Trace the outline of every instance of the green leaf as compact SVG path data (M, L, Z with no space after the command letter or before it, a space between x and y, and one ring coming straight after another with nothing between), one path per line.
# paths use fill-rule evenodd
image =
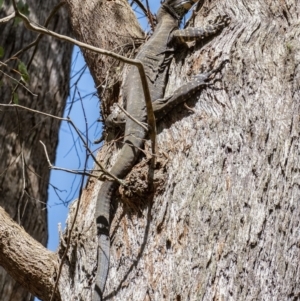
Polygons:
M4 48L0 46L0 57L1 59L4 55ZM0 0L0 1L1 1L2 0Z
M15 93L13 95L13 102L16 104L20 103L19 102L18 95L19 94Z
M4 0L0 0L0 8L1 8L4 2Z
M18 65L18 69L21 74L21 80L23 80L23 81L28 83L30 79L30 77L28 73L26 65L22 62L20 61Z

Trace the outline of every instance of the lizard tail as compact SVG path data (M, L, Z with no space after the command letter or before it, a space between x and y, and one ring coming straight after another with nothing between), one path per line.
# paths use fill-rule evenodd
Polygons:
M95 279L95 286L92 301L103 301L103 294L108 273L109 268L110 238L109 234L110 228L110 213L111 201L115 192L119 185L116 181L105 181L101 187L97 199L95 214L97 229L98 248L97 253L97 271ZM142 128L135 131L136 136L130 136L125 142L119 154L117 161L111 170L112 174L119 178L124 178L131 169L137 159L142 142L142 138L145 137L145 133Z
M117 186L116 182L107 181L102 184L100 192L98 196L96 210L95 214L96 218L97 230L98 248L97 255L97 270L95 282L95 287L93 295L92 301L102 301L103 295L104 290L109 268L110 244L109 227L110 229L110 208L111 198Z

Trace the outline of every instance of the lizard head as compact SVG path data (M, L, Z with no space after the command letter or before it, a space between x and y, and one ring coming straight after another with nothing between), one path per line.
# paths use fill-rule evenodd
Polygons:
M169 13L179 20L181 20L185 14L189 11L191 7L199 1L200 0L165 0L162 5Z

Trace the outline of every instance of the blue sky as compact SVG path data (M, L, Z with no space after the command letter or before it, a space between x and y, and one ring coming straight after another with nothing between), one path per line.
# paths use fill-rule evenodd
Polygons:
M85 120L82 107L83 104L86 117L88 121L89 133L89 140L92 142L96 136L100 136L101 130L101 124L97 122L99 115L99 101L95 90L94 83L88 69L83 70L85 62L80 52L79 48L75 47L73 53L72 74L78 74L71 79L71 89L63 117L69 116L80 130L85 134ZM78 189L80 181L80 177L73 174L63 171L51 170L50 183L48 190L49 194L48 207L48 228L49 234L48 249L55 251L58 245L58 224L60 223L64 229L66 219L68 212L68 204L78 196ZM75 170L83 169L84 164L85 154L85 150L80 140L78 140L77 135L69 126L66 122L62 122L59 133L59 142L57 150L55 166ZM97 145L89 144L93 149L97 148ZM89 166L93 168L93 163L89 161ZM80 78L79 82L74 86L79 76ZM82 103L79 99L79 92L82 98Z

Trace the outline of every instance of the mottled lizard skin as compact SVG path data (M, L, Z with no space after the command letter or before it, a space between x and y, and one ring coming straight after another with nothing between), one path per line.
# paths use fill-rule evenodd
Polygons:
M137 54L136 59L140 60L144 66L148 81L151 99L152 99L156 117L161 119L165 113L173 107L181 102L192 91L197 91L207 85L210 76L221 68L221 64L218 68L197 76L191 85L186 85L175 91L173 96L163 99L166 85L167 85L169 66L175 51L178 44L192 39L202 39L208 36L213 35L219 31L228 24L229 18L225 16L218 19L217 23L208 26L204 28L196 28L181 30L179 28L181 19L198 0L165 0L158 11L157 19L158 23L152 36L145 44ZM113 181L106 180L102 185L98 194L95 215L97 226L98 245L97 264L97 270L95 282L95 288L93 296L93 301L101 301L102 299L109 268L110 236L109 238L110 222L110 203L119 184ZM115 163L110 172L120 179L125 178L134 165L139 155L139 151L143 146L143 141L146 137L146 130L131 119L126 117L125 133L124 144ZM145 99L138 70L134 67L131 67L126 79L124 86L124 94L127 112L141 123L147 122ZM114 119L109 117L106 123L114 123Z

